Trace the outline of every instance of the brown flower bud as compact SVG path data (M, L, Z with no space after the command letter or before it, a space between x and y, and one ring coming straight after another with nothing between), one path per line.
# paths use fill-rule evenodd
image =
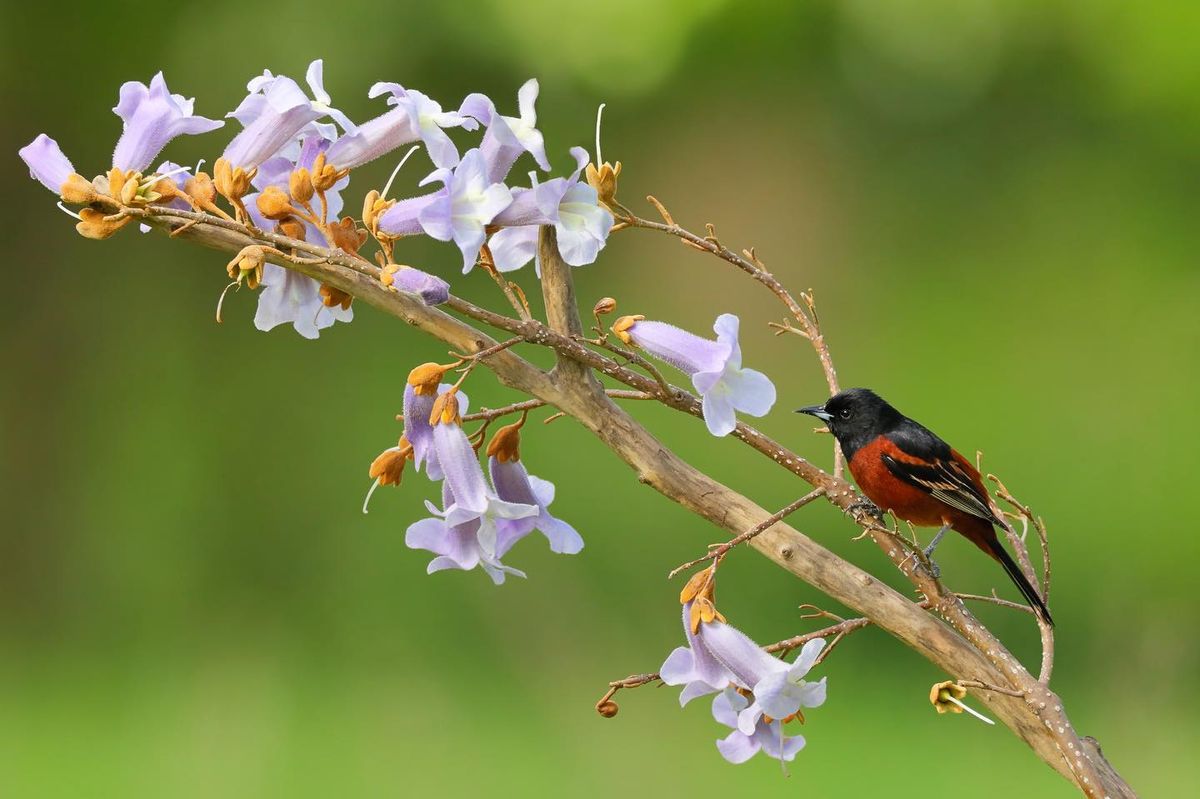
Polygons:
M369 469L369 477L378 480L380 486L400 485L406 462L413 458L413 448L406 438L402 436L396 447L390 448L381 453L374 459Z
M302 221L293 216L289 216L277 222L276 228L279 233L289 238L304 241L306 240L306 227Z
M313 195L314 191L309 170L303 167L298 167L289 175L289 193L294 200L302 204L307 203Z
M184 192L195 201L196 205L205 208L214 205L217 194L212 178L206 172L199 172L193 177L188 179L184 185Z
M434 402L428 423L433 426L440 424L461 424L461 418L459 414L459 403L457 399L457 389L452 388L437 396Z
M77 173L72 173L60 188L60 197L67 203L83 205L89 204L97 199L97 192L92 182L87 180Z
M334 222L327 226L334 246L348 253L357 253L369 237L367 231L356 227L355 221L347 215L339 222Z
M219 158L214 165L213 176L213 181L217 191L231 200L236 200L245 196L252 189L251 181L257 173L257 168L253 168L247 171L240 167L233 167L226 158Z
M412 386L416 395L421 396L435 396L445 373L459 365L458 363L443 365L432 362L428 362L420 365L411 370L407 379L407 383Z
M619 710L618 704L610 699L599 703L596 707L598 713L605 718L611 718L616 716Z
M296 211L291 204L288 195L276 186L269 186L258 195L256 203L259 211L265 218L277 221L294 215Z
M87 238L100 240L109 238L131 221L132 217L123 215L107 216L100 210L89 208L83 208L79 213L81 220L75 226L78 233Z
M347 293L327 284L322 284L319 291L324 306L331 308L338 306L345 310L351 306L353 298Z
M631 327L637 322L645 319L644 315L627 315L619 318L611 327L612 332L624 343L628 345L633 345L632 338L628 332Z
M265 253L263 247L259 245L251 245L242 249L227 265L227 272L230 278L237 281L244 281L249 289L254 290L261 282L265 260Z
M944 681L932 685L930 693L930 701L940 715L948 712L955 713L963 713L963 708L950 699L961 700L967 695L967 690L952 681Z
M519 448L520 444L520 429L524 424L527 417L523 416L519 421L502 427L497 431L488 445L486 453L489 457L494 457L503 464L520 460Z
M616 199L617 179L621 172L622 164L618 161L615 166L607 162L603 163L597 168L595 164L588 164L585 171L586 182L596 190L599 201L605 205L616 215L618 210L618 203Z
M597 316L606 315L612 313L617 308L617 303L615 299L611 297L604 297L595 304L593 310L593 314Z

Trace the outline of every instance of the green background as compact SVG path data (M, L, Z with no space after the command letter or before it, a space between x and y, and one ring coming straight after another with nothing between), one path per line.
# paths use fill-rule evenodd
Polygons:
M622 693L619 717L603 720L592 709L607 680L654 669L681 638L670 568L724 535L650 490L570 420L527 432L525 462L560 486L555 511L578 526L588 545L579 557L556 556L531 537L508 558L531 575L496 589L480 572L424 575L428 555L404 548L403 532L436 490L418 474L376 495L370 516L358 512L370 459L393 441L405 373L445 350L368 307L311 343L282 328L265 335L252 329L254 296L232 294L223 326L213 322L224 257L130 229L108 242L83 241L15 157L15 149L46 130L88 176L105 170L120 124L109 112L121 82L164 70L172 90L197 97L197 112L216 118L239 102L245 81L265 67L296 76L321 55L334 102L360 121L384 108L365 97L371 82L397 80L453 106L469 91L484 91L513 114L516 88L531 74L541 79L540 124L560 170L572 144L591 145L595 106L605 100L604 157L625 162L620 195L639 211L652 192L691 228L712 220L729 245L752 246L793 289L814 287L844 385L870 385L996 472L1049 522L1055 552L1053 607L1060 631L1055 683L1076 722L1145 796L1180 795L1200 778L1195 499L1200 138L1200 5L1179 3L930 1L915 3L622 2L574 4L513 0L429 6L353 2L5 4L0 61L5 309L0 322L0 795L15 797L785 795L1069 796L1069 786L1001 729L931 711L927 686L946 676L875 629L856 634L826 664L830 699L803 728L810 742L785 779L773 760L732 767L712 747L721 732L702 701L681 712L672 689ZM582 303L613 294L622 309L705 331L719 312L740 314L746 363L774 377L781 399L761 428L824 464L830 443L790 410L825 398L822 377L803 340L772 338L765 322L782 317L774 298L727 266L655 233L619 232L594 266L576 271ZM764 642L811 629L796 606L826 600L748 550L723 566L719 599L730 619ZM736 441L711 439L698 421L640 405L632 410L690 461L773 508L806 488ZM815 505L793 518L807 534L906 591L906 585L845 518ZM958 538L938 553L948 583L958 590L1015 594L999 569ZM400 256L452 279L456 292L503 308L486 276L458 276L456 249L415 240ZM1030 663L1037 657L1035 632L1024 615L983 607L979 613ZM176 141L166 154L181 162L217 156L232 131ZM481 371L468 385L473 401L495 405L515 398ZM390 158L355 175L347 208L391 170ZM399 184L411 189L425 168L409 164Z

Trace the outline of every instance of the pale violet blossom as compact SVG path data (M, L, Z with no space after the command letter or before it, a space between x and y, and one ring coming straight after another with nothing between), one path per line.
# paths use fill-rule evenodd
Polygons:
M537 516L540 511L536 504L511 502L501 499L487 482L474 449L459 424L441 420L433 426L432 438L433 446L445 483L453 493L454 502L442 509L448 525L455 526L469 519L482 519L494 538L496 521L502 519L520 519Z
M294 80L286 76L276 76L268 70L247 84L248 95L234 111L226 116L236 118L245 127L226 147L223 156L233 167L248 169L258 166L298 139L303 129L325 116L333 117L348 133L355 127L345 115L330 105L331 99L323 85L323 62L318 58L309 65L306 78L315 99L310 99Z
M575 147L570 150L577 166L570 176L548 180L528 189L513 189L513 202L496 216L493 223L504 228L492 236L489 245L498 269L505 272L521 268L536 254L539 225L551 225L555 227L558 249L564 261L573 267L592 264L606 241L614 222L612 214L599 203L595 189L579 178L590 157L583 148Z
M331 327L338 321L347 323L353 320L354 308L328 307L321 301L319 281L295 271L267 262L264 266L254 323L257 330L268 331L280 325L290 324L296 332L306 339L318 339L321 330ZM297 151L297 162L278 155L263 162L253 180L254 186L261 190L273 185L287 192L289 175L298 166L310 168L319 154L329 145L329 140L313 132L292 148L292 142L285 142L284 147ZM340 193L349 179L342 179L326 193L330 217L335 219L344 205ZM245 197L245 204L254 224L264 230L273 230L274 223L262 217L257 208L257 192ZM305 221L306 241L319 246L329 246L327 241L315 225Z
M784 735L782 722L776 719L768 723L759 716L749 733L740 728L740 719L748 704L748 700L731 687L714 696L712 712L715 721L734 729L725 738L717 740L716 745L721 755L730 763L739 764L747 761L760 751L772 758L789 763L807 743L802 735Z
M737 728L746 735L754 734L761 716L765 714L775 719L785 719L805 707L814 708L824 703L826 696L825 678L815 682L804 680L825 645L824 639L815 639L805 643L795 661L790 664L765 652L759 645L739 630L721 621L715 620L701 624L698 635L699 641L734 676L736 684L753 692L754 701L746 705L738 714Z
M403 398L404 435L413 448L415 469L419 470L424 466L428 477L432 480L442 480L443 474L433 447L433 426L430 422L430 416L437 397L449 390L452 386L448 383L442 383L438 386L436 394L419 393L411 383L406 382ZM461 389L456 392L459 414L466 414L469 406L469 398Z
M513 201L509 189L502 184L489 182L482 155L477 148L467 152L454 170L438 169L422 182L422 186L435 181L443 182L443 188L424 198L397 203L382 214L379 221L380 230L391 235L411 234L416 226L433 238L443 241L455 241L463 255L463 274L469 272L474 266L480 249L486 239L485 227Z
M709 431L716 436L725 436L736 428L736 411L759 417L768 414L776 399L776 389L767 376L755 370L743 368L740 346L738 340L739 318L731 314L721 314L713 325L718 340L712 341L662 322L622 318L617 325L621 339L632 343L689 375L697 392L701 395L703 416Z
M504 116L498 113L493 102L483 94L471 94L464 101L459 113L473 117L488 127L479 147L488 166L488 177L493 182L503 182L519 156L527 151L543 171L550 171L550 165L546 156L543 135L536 128L537 119L535 104L539 91L539 85L537 79L529 79L518 91L519 117Z
M193 115L194 99L170 93L162 73L158 72L148 85L135 81L125 82L120 88L118 104L112 109L123 121L123 132L114 149L112 165L126 172L144 172L169 141L180 135L206 133L223 126L224 122Z
M582 537L570 524L553 516L548 509L555 497L555 487L552 483L529 473L519 459L505 460L492 456L489 460L489 473L497 496L506 501L537 506L538 511L536 515L520 519L505 519L498 522L500 529L508 535L520 538L534 530L541 532L549 542L551 551L563 554L575 554L581 551L584 545Z
M429 551L437 555L427 566L427 574L448 569L471 570L478 566L498 585L503 583L509 574L526 578L524 572L504 564L501 560L520 537L509 531L498 529L492 518L486 516L466 518L456 524L449 523L434 506L428 505L430 511L439 515L419 520L406 528L405 543L409 548ZM443 483L443 505L448 508L456 505L456 499L448 483Z
M63 153L57 142L45 134L39 134L32 142L19 150L19 154L30 170L30 176L56 195L60 193L61 187L75 171L71 162Z
M690 619L693 602L683 604L683 625L688 644L672 651L660 668L659 673L663 683L671 686L684 685L679 698L681 706L700 696L721 691L736 680L734 676L705 646L697 635L693 633Z
M372 161L406 144L422 140L436 168L452 168L460 162L457 148L444 129L454 127L474 130L477 126L476 121L455 112L443 111L440 105L419 91L405 89L397 83L380 83L373 85L368 95L373 98L390 93L387 103L394 108L358 126L354 131L339 139L330 149L327 155L329 163L339 168L352 168Z

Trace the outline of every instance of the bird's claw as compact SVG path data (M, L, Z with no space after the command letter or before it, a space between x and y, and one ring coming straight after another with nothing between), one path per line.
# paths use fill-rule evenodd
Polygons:
M880 522L884 522L884 515L882 510L876 505L868 499L862 498L849 505L846 509L847 513L853 515L860 511L864 512L871 516Z

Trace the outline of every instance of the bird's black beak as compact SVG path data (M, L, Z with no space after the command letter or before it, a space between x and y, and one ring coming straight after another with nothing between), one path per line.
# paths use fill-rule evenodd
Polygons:
M824 405L816 405L798 409L794 412L807 414L815 417L825 422L832 420L832 415L825 411Z

